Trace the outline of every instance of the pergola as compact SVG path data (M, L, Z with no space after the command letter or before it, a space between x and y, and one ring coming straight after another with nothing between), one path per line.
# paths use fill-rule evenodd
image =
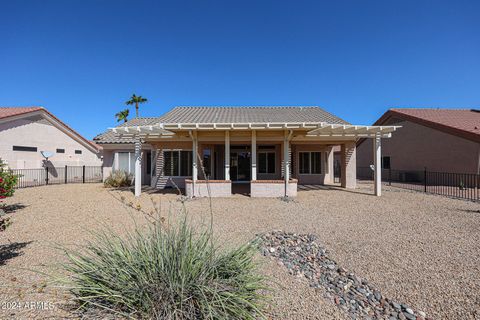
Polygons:
M401 126L375 126L332 124L321 122L290 122L286 123L270 122L240 123L160 123L152 125L132 126L127 126L111 128L112 131L123 137L128 137L135 140L135 196L140 196L141 192L141 151L142 141L151 138L158 138L171 139L175 135L175 131L182 130L188 131L193 143L193 153L196 154L198 147L197 131L215 131L219 130L225 132L225 141L226 153L229 152L230 140L230 131L243 130L252 130L252 161L255 161L256 131L269 130L284 130L284 158L287 159L289 151L289 143L294 129L303 129L307 131L305 137L313 138L318 137L346 138L351 139L370 138L374 139L373 147L374 163L374 185L375 195L381 196L381 138L391 138L392 133ZM196 157L193 157L192 166L192 179L195 186L198 170ZM284 179L288 184L289 176L289 165L288 161L284 161ZM229 176L229 164L225 160L225 176L228 181ZM256 177L256 169L252 164L252 178ZM230 159L227 153L224 159Z

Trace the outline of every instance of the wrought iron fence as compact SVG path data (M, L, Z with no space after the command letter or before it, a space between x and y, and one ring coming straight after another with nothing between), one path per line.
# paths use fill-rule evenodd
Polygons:
M442 172L430 171L426 169L417 171L409 170L382 169L382 182L388 185L401 188L451 197L476 201L480 201L480 175L476 174ZM357 179L362 180L373 180L373 170L369 167L359 167L357 170Z
M18 175L18 182L16 188L22 188L55 184L84 183L103 182L102 166L65 166L63 167L49 167L34 169L12 169L14 174Z

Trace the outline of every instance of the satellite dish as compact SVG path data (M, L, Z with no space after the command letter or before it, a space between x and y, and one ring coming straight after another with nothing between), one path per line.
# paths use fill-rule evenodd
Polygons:
M370 165L370 169L373 171L375 171L375 166L374 165Z
M53 156L54 154L53 152L47 151L40 151L40 152L45 159L48 160L48 158Z

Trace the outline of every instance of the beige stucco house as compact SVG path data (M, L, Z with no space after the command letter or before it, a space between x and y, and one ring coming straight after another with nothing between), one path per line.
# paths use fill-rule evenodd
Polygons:
M443 172L469 174L480 174L480 110L466 109L430 109L408 108L389 109L384 115L375 122L375 126L403 126L396 134L382 145L382 168L387 169L417 171L426 169L432 172ZM372 141L368 139L360 139L357 148L357 169L363 170L373 164Z
M105 177L113 169L125 170L135 175L136 192L139 196L141 180L156 188L181 188L189 196L230 196L238 186L254 197L269 197L296 196L298 184L333 184L333 151L335 146L340 147L342 172L341 185L346 188L356 188L356 143L359 138L375 138L375 150L380 155L380 140L391 136L396 126L368 126L352 125L318 107L177 107L159 118L138 118L110 130L93 139L103 147ZM379 182L375 193L380 194Z
M28 169L41 168L47 165L52 167L75 166L101 166L102 162L98 146L86 139L42 107L0 107L0 158L6 162L11 169ZM49 162L45 164L45 160L40 151L48 151L54 153L54 156L49 158Z

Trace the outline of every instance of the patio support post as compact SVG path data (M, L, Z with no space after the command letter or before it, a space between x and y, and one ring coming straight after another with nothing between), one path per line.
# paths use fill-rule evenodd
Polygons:
M135 192L135 196L138 197L141 195L141 170L142 172L141 165L141 149L142 145L140 137L136 137L135 144Z
M382 172L381 163L381 138L380 134L377 133L374 139L373 147L374 167L374 194L377 196L381 196L381 170Z
M256 131L252 129L251 153L251 180L253 181L257 180L257 154L256 135Z
M290 136L287 130L285 130L284 139L284 144L283 149L284 153L283 157L284 157L284 170L285 190L285 196L288 196L288 184L290 175L289 168L289 138Z
M198 160L198 150L197 133L198 132L194 131L192 137L193 146L192 147L192 181L193 193L191 194L195 195L195 192L196 184L198 177L198 164L197 166Z
M225 157L224 162L225 176L225 180L230 180L230 133L229 131L225 131Z

